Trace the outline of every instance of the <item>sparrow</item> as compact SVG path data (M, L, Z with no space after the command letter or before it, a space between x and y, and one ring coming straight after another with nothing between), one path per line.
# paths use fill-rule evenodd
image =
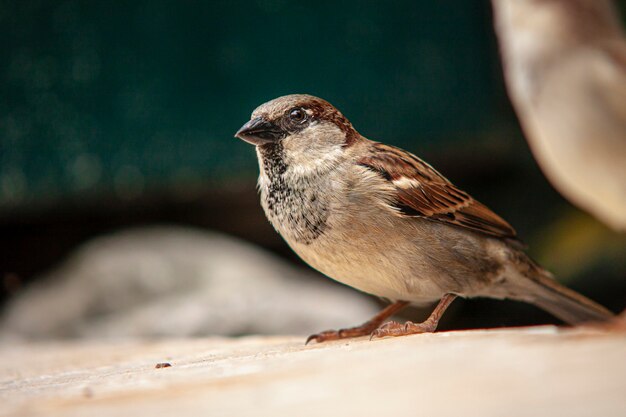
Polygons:
M626 231L626 38L616 11L610 0L492 0L496 33L498 38L508 92L530 147L543 172L556 189L574 204L587 211L617 231Z
M371 337L397 336L434 331L443 313L456 297L476 297L507 298L532 303L571 324L608 319L612 314L600 305L557 283L550 274L525 254L514 230L507 222L457 187L417 156L398 148L369 140L359 134L347 118L327 101L310 95L297 94L277 98L258 107L235 136L255 146L260 168L258 184L262 206L269 221L295 252L309 265L328 277L367 293L393 302L370 320L356 327L338 330L329 330L310 336L307 341L320 342L367 335ZM437 305L428 319L421 323L384 321L409 304L426 305L437 301Z

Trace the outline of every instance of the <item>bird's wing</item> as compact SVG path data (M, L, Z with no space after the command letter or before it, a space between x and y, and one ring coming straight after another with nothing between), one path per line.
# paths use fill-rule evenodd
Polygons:
M410 217L420 217L469 229L499 238L515 239L517 233L508 223L485 206L454 185L429 165L414 155L394 147L374 142L372 152L358 161L361 166L376 172L382 177L393 184L395 191L395 199L393 204L400 215Z

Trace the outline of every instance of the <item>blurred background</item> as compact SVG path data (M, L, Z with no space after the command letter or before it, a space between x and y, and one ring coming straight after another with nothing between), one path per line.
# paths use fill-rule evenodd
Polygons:
M364 136L405 148L424 158L459 186L508 220L529 245L529 253L568 285L618 312L626 306L626 240L568 203L551 188L535 164L506 95L489 1L416 2L412 1L290 2L281 0L93 2L72 0L1 0L0 7L0 292L3 320L1 332L17 337L78 337L127 335L301 333L358 324L379 307L379 301L338 285L306 268L265 221L255 188L258 171L254 148L232 137L257 105L281 95L304 92L325 98L339 108ZM506 301L466 300L455 303L441 322L441 329L557 323L555 319L531 306ZM414 309L406 316L417 320L429 311ZM626 2L619 2L623 17Z

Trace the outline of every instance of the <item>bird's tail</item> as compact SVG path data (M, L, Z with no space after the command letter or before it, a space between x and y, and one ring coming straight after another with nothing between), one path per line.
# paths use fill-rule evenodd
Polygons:
M512 297L531 303L548 312L567 323L573 325L585 322L600 321L605 321L615 316L612 312L586 297L560 284L553 279L552 275L529 258L524 255L528 269L524 271L525 280L524 287L524 295L520 297Z

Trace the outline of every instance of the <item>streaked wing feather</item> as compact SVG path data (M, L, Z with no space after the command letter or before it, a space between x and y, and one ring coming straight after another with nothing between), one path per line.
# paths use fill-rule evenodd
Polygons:
M359 164L378 173L385 179L394 184L396 192L395 206L400 214L409 217L421 217L466 228L499 238L515 238L516 234L515 230L504 220L478 201L474 200L470 195L459 189L429 165L414 155L393 147L375 142L371 154L361 159Z

